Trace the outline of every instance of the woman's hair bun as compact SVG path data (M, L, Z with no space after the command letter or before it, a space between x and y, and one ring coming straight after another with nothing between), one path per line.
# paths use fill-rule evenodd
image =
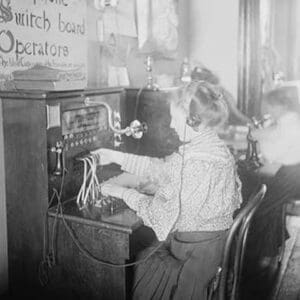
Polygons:
M218 86L205 81L192 81L186 91L185 96L190 98L189 112L193 114L196 114L201 122L211 127L218 127L224 125L228 118L229 114L227 103L221 90Z

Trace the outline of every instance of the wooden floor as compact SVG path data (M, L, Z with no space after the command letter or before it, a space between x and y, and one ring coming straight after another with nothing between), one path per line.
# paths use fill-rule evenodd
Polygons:
M270 267L258 269L245 281L241 288L241 292L240 299L245 300L300 300L300 217L288 216L287 219L287 227L290 237L286 242L283 258L280 264L271 264Z
M287 223L288 227L291 237L287 242L286 251L281 272L273 298L273 300L300 300L300 216L296 217L288 217L288 221Z

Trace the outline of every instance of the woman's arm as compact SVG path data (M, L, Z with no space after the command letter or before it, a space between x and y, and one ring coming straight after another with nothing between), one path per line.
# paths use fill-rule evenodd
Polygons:
M149 173L156 174L158 169L161 172L165 162L165 161L169 159L162 159L154 158L132 154L126 153L119 151L114 150L110 149L102 148L95 151L90 152L98 157L98 161L100 165L105 165L113 163L119 164L123 171L140 176L144 176L144 175Z
M291 200L296 198L300 193L299 179L300 177L300 164L290 166L282 166L275 175L272 179L268 185L268 189L266 194L265 199L261 206L259 213L259 215L266 215L272 211L272 210L277 208Z
M123 196L124 201L133 209L137 212L137 215L141 217L146 225L152 227L156 234L159 240L165 240L170 231L173 230L176 223L180 215L182 206L186 206L186 202L191 201L191 204L195 202L200 209L207 199L209 188L210 177L208 173L210 165L204 162L197 160L189 160L184 167L183 173L177 172L172 178L170 182L160 187L153 197L147 197L147 199L140 197L136 193L129 191L124 193ZM193 210L192 205L189 209Z
M148 196L144 194L140 193L136 190L132 188L129 188L112 183L108 181L108 182L103 183L101 186L101 193L105 196L110 196L118 198L125 200L129 200L133 203L136 203L140 201L144 198L151 198L151 196ZM134 209L133 205L132 205L131 209Z
M195 159L190 159L185 164L182 172L180 172L181 167L179 164L173 171L170 181L161 186L153 197L142 194L133 189L121 189L118 195L109 194L123 199L129 207L136 211L138 216L142 218L145 224L154 230L159 240L165 240L170 232L174 230L178 221L183 221L191 224L192 228L196 228L207 225L214 218L232 213L234 209L240 205L240 194L237 189L235 179L230 176L235 176L234 171L227 165L202 161ZM111 192L115 193L118 188L111 188Z
M161 159L144 156L134 155L136 154L123 153L123 160L121 164L121 167L123 171L140 176L144 176L150 173L151 174L155 175L159 169L161 172L163 168L166 161L166 159Z

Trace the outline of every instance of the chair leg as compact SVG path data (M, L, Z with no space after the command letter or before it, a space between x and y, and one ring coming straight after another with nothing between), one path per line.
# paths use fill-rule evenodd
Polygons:
M284 226L282 226L282 241L279 253L279 261L282 262L284 256L285 250L285 236L286 222L286 218L287 204L285 204L283 205L282 214L282 224L283 222Z

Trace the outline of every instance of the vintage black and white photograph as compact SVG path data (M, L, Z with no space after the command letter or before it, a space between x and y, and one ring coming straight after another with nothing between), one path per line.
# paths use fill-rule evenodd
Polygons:
M300 0L0 0L0 300L71 300L300 300Z

